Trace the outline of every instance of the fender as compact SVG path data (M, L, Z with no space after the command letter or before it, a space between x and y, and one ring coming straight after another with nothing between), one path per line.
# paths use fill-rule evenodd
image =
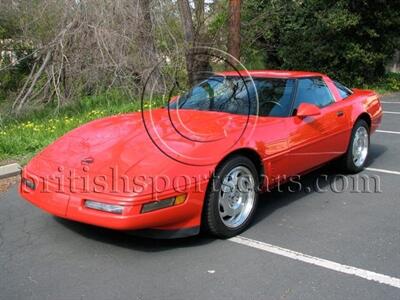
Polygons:
M364 118L370 126L371 134L375 132L380 125L382 121L383 110L380 101L378 94L371 90L366 90L354 89L354 95L356 99L353 102L353 108L351 116L351 124L355 124L359 118Z

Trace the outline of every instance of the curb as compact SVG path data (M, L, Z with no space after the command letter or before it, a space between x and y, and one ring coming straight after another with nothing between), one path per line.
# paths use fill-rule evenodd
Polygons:
M15 163L7 165L4 166L0 166L0 179L2 179L15 176L20 174L22 169L22 168L19 164Z

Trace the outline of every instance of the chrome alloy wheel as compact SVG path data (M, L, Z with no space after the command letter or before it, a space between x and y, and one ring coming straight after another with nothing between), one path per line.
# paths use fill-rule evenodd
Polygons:
M367 129L364 127L359 127L356 132L354 138L352 148L353 160L354 166L359 167L363 165L367 157L369 148L369 137Z
M256 194L255 188L255 181L252 172L247 167L239 166L232 169L224 178L222 182L221 190L219 193L219 198L218 202L219 206L219 214L222 221L228 228L236 228L242 225L246 221L254 206Z

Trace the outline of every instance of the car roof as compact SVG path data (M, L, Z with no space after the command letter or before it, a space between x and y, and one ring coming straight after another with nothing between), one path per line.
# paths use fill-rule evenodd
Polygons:
M249 76L255 77L274 78L295 78L308 77L325 76L324 74L316 72L300 71L277 70L242 70L238 71L229 71L219 72L216 74L223 76L239 76L239 75L244 77Z

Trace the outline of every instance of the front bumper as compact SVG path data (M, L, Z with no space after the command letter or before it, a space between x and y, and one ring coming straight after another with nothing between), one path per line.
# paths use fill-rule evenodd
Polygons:
M188 190L185 202L179 205L144 213L140 213L143 203L151 202L154 198L150 195L140 196L133 198L125 198L119 195L114 195L95 193L69 193L52 191L51 187L44 191L39 188L33 190L26 187L21 180L20 187L20 195L31 203L49 213L62 218L102 227L119 230L141 230L141 233L160 233L158 235L168 237L179 237L191 235L198 233L201 221L201 215L207 182L203 183L203 187L201 191L195 190ZM84 202L88 199L110 204L120 205L124 207L122 214L115 214L101 211L85 207ZM178 195L179 193L166 191L161 195L156 195L157 199L163 199ZM167 233L168 230L173 233ZM166 234L161 234L165 231Z

